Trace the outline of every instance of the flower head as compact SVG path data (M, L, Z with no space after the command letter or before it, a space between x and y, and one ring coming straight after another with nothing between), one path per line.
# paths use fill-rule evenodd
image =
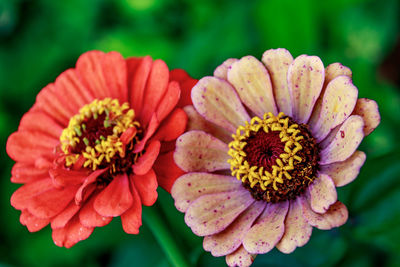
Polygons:
M350 69L338 63L331 64L325 68L319 57L302 55L294 59L286 49L266 50L261 62L249 55L240 59L229 59L216 69L213 77L202 78L194 87L191 94L193 106L184 107L189 118L188 127L190 131L180 136L177 140L174 158L178 166L188 173L177 179L171 191L177 209L185 213L185 221L195 234L204 237L203 247L215 256L226 256L227 265L249 266L257 254L266 253L275 247L287 254L308 243L313 227L328 229L342 225L347 221L348 212L344 204L337 200L336 187L343 186L355 179L366 158L364 153L356 150L364 137L372 132L381 121L376 102L368 99L357 99L358 91L352 82Z
M41 90L32 108L23 116L18 130L9 137L7 144L7 154L17 162L12 169L12 182L24 184L11 197L12 206L21 211L20 221L32 232L40 230L50 223L53 230L53 239L56 245L70 247L89 236L95 227L107 225L113 217L120 216L123 228L127 233L137 234L141 225L141 205L151 206L156 201L158 184L169 191L175 179L183 173L173 162L172 156L175 139L185 130L187 119L185 112L178 107L191 103L188 92L196 81L192 79L182 70L169 71L165 63L159 59L154 61L149 57L123 59L121 55L115 52L105 53L97 51L92 51L84 54L79 58L75 68L65 71L52 83Z

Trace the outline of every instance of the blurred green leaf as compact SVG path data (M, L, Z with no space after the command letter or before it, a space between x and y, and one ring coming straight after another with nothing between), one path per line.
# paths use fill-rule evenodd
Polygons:
M278 266L282 267L313 266L332 266L339 262L345 254L347 247L346 241L345 241L339 230L321 231L314 228L309 242L305 246L298 248L291 254L285 254L280 252L276 249L266 254L257 256L254 262L253 266Z
M254 15L261 39L265 45L265 49L270 48L276 48L283 47L288 49L293 55L306 54L313 54L318 51L320 44L318 34L321 29L317 19L318 12L316 2L311 0L296 1L286 0L272 0L268 1L257 1L254 11Z
M360 177L357 178L357 187L353 192L353 196L350 201L351 209L358 212L371 209L375 205L384 199L394 191L398 190L400 185L400 164L398 164L400 158L400 154L397 151L371 160L368 159L361 170Z
M117 267L140 266L147 267L145 266L154 267L166 267L170 266L166 259L165 255L157 243L152 234L146 225L145 225L140 228L140 236L130 236L131 238L122 243L116 248L115 252L112 256L111 261L109 265L111 267Z
M371 197L374 201L368 209L355 218L356 225L354 235L360 240L373 244L382 248L396 252L400 251L400 228L398 227L400 224L400 204L400 189L398 185L397 188L391 191L387 190L380 190L383 195L378 198ZM400 176L398 171L396 177L398 180ZM396 187L393 183L391 187Z

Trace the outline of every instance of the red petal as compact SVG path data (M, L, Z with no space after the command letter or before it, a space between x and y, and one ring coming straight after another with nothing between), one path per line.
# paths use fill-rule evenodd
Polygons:
M167 91L164 97L162 98L160 103L157 108L156 113L158 120L161 121L169 114L176 105L178 103L180 96L180 90L179 85L177 82L173 81L169 83Z
M127 83L129 87L132 83L134 76L134 75L136 72L141 63L142 63L143 57L131 57L126 59L127 69Z
M56 245L62 247L70 248L78 242L82 240L86 239L90 236L93 231L94 228L90 227L90 228L83 226L80 222L78 216L75 216L64 228L54 229L52 235L53 240Z
M129 97L130 105L134 110L137 115L142 107L143 103L144 93L149 74L152 67L153 62L151 57L147 56L142 59L137 68L133 70L132 66L128 65L129 73L129 78L133 81L127 85L129 85L129 93L128 91ZM132 75L134 77L131 79Z
M157 191L156 191L158 186L157 179L155 172L151 169L149 169L151 170L147 173L143 175L135 175L131 177L138 192L140 196L142 204L146 206L150 206L154 204L158 196Z
M105 53L98 51L90 51L85 53L78 58L76 65L76 71L79 78L82 83L96 99L103 99L107 97L111 97L110 92L105 79L102 69L102 62L105 56Z
M15 191L11 197L11 205L16 209L22 210L26 209L30 202L32 198L49 190L54 188L53 184L52 183L51 178L46 178L41 180L35 181L31 183L25 184Z
M101 192L99 194L94 202L94 208L100 215L105 216L119 216L127 210L132 206L133 200L132 195L129 189L129 183L128 178L126 173L122 174L114 177L113 181Z
M29 211L25 210L22 210L20 218L20 222L21 224L26 226L30 232L35 232L40 230L49 224L50 220L48 219L44 219L38 218L32 215Z
M68 102L71 103L74 114L78 113L80 108L94 100L94 98L90 91L83 85L77 74L75 69L68 69L58 76L54 84L57 90L60 94L64 96L68 96Z
M158 120L156 115L154 113L147 128L145 131L145 135L139 143L135 145L134 151L132 152L137 153L143 150L145 146L148 139L153 135L155 131L158 127L160 123Z
M167 152L169 153L159 155L153 167L154 171L155 171L157 176L158 184L168 192L170 193L172 185L173 185L176 179L185 173L185 172L180 169L175 163L173 159L173 155L174 151Z
M62 189L52 189L45 192L32 198L27 207L28 211L38 218L50 218L55 216L64 210L67 206L73 199L76 191L79 188L76 186L70 186Z
M139 175L143 175L147 173L150 170L154 163L159 153L161 145L159 141L152 141L147 147L145 153L141 156L139 158L138 162L135 163L132 167L133 170L135 174Z
M164 120L154 136L153 139L163 141L171 141L183 134L186 128L187 122L187 116L185 112L181 109L175 109L166 120Z
M84 170L74 171L76 170L69 170L61 168L58 168L54 169L50 169L49 172L50 176L52 179L54 185L58 188L70 185L78 185L82 184L83 180L88 176L88 171Z
M38 93L36 100L36 102L33 108L35 110L42 110L51 117L64 127L67 127L70 117L74 115L74 111L73 108L66 99L64 95L57 91L54 84L49 84Z
M144 97L143 101L143 105L141 109L137 111L139 115L140 121L146 127L150 120L152 115L155 111L160 102L161 99L164 95L167 89L169 78L169 71L167 66L164 61L160 60L155 60L148 79L147 83Z
M139 232L139 228L142 224L141 216L142 214L142 209L140 197L131 179L131 188L133 199L132 206L126 212L121 215L121 218L122 226L125 232L129 234L138 234Z
M59 140L59 138L63 129L59 124L54 121L51 117L40 111L28 111L22 118L20 123L19 130L37 131L50 137L52 137L56 140Z
M120 137L120 141L125 145L129 143L135 135L136 135L137 131L136 127L131 127L126 130L126 131L122 133Z
M65 226L75 214L79 211L80 207L73 202L75 201L71 201L67 208L65 209L54 218L51 222L51 228L54 229L65 227Z
M160 149L160 153L166 153L172 151L174 151L176 146L175 147L176 143L176 140L171 140L173 141L164 142L163 141Z
M44 157L50 159L54 158L54 154L53 151L55 146L58 145L59 141L46 135L42 134L38 132L18 131L13 133L8 139L6 147L6 150L9 156L16 161L19 161L29 163L33 163L39 158Z
M125 59L117 52L113 51L106 54L103 58L101 62L102 71L105 79L105 83L108 88L109 92L109 97L119 99L120 104L127 102L128 98L127 77L127 65Z
M191 98L191 90L198 81L198 80L194 79L189 76L187 72L182 69L175 69L170 72L170 80L173 81L178 81L180 86L181 92L181 96L177 106L179 107L183 107L187 105L191 105L193 104Z
M100 215L95 211L94 206L94 202L98 194L94 193L90 198L87 203L84 204L79 213L79 217L80 221L84 226L89 227L101 227L107 225L112 219L112 217L104 217Z
M83 183L79 188L76 193L75 198L75 204L80 205L84 199L90 195L96 187L97 186L93 185L96 181L97 177L104 173L104 172L108 170L108 168L104 169L97 170L93 172L88 176L86 178Z
M15 163L11 171L12 176L11 178L11 182L16 183L27 183L36 181L44 179L49 177L48 169L46 168L42 169L34 166L30 164L20 163L22 162L19 162Z

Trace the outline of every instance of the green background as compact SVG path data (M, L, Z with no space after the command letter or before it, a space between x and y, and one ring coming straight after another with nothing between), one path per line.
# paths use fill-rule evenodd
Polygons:
M261 1L209 0L205 1L139 0L59 0L0 0L0 143L1 147L0 192L0 266L171 266L148 226L144 223L138 236L125 234L118 218L104 228L96 228L92 236L70 249L56 247L52 241L49 226L37 233L30 233L19 222L19 213L8 204L12 192L20 186L10 183L10 171L13 163L5 153L5 145L8 135L17 129L21 117L32 105L39 90L52 81L64 70L74 65L79 55L88 50L119 51L126 57L148 55L165 60L170 68L184 68L195 78L211 75L215 67L231 56L238 58L249 54L260 58L265 49L285 47L296 57L301 54L319 55L326 66L334 62L340 62L352 69L354 84L359 88L359 96L375 99L379 104L382 120L378 129L364 140L360 148L367 153L367 160L357 180L345 187L338 189L340 200L346 204L350 213L349 221L342 227L328 231L315 230L308 244L288 256L276 250L256 258L253 266L400 266L400 160L398 136L400 121L399 63L399 2L395 0L370 1L360 0L304 0L300 1L280 0ZM171 197L160 188L158 204L154 208L164 219L165 225L183 254L193 266L224 266L225 258L215 258L201 248L202 239L195 236L183 223L183 215L175 210ZM145 217L150 209L144 208Z

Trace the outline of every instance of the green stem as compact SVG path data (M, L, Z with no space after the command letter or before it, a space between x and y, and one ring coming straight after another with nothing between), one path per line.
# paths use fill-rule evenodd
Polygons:
M149 227L154 236L163 250L172 266L177 267L188 267L190 266L178 247L166 225L166 222L162 219L160 215L161 211L157 204L153 206L148 208L143 208L143 218L146 223Z

